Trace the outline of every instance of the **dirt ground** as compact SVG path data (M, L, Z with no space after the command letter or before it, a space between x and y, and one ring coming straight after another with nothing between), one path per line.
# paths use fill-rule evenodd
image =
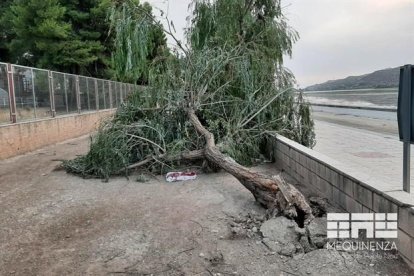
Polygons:
M88 147L88 136L45 148L23 156L0 161L0 275L231 275L414 275L405 263L396 255L389 256L369 254L365 256L323 249L287 257L271 251L263 242L260 232L248 230L249 236L234 237L230 228L236 217L263 217L266 211L256 204L253 197L231 176L225 173L202 174L194 181L167 183L162 176L152 177L146 182L138 182L136 174L128 179L120 177L105 183L96 179L84 179L58 171L53 170L59 162L55 159L69 159L86 152ZM276 174L274 164L257 168ZM312 195L312 191L304 190L307 195Z

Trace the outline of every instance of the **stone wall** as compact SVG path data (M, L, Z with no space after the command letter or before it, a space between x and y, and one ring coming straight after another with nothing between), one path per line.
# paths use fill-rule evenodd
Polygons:
M92 132L96 130L102 120L114 114L115 109L101 111L63 116L41 120L5 125L0 126L0 160L26 153L43 147L52 144L72 138L78 137Z
M414 267L414 195L405 192L401 190L395 191L387 190L387 183L383 183L379 180L379 176L375 178L349 168L345 165L324 155L314 151L280 135L274 135L269 143L270 153L278 166L295 179L304 185L309 185L318 191L321 196L325 197L335 205L342 207L347 212L351 212L364 213L368 212L375 213L398 213L398 241L397 246L401 256L408 262L411 267Z

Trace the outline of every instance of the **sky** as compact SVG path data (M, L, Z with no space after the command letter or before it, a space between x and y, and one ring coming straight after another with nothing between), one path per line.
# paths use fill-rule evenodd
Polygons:
M282 0L283 11L291 26L299 32L300 38L293 48L293 53L292 57L285 56L285 66L291 70L296 77L299 87L304 87L329 80L342 78L352 75L359 75L386 68L395 67L409 63L414 65L414 0ZM183 30L187 25L186 19L189 14L188 6L191 0L146 0L157 8L165 11L173 22L179 39L184 40L184 34ZM155 15L159 15L159 11L154 11Z

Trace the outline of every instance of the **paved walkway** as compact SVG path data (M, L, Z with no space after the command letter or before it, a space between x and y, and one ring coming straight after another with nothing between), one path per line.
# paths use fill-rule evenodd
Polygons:
M345 164L355 170L368 175L373 178L377 179L390 185L390 191L402 190L402 144L395 135L388 135L347 126L321 121L315 121L317 145L313 149ZM414 192L414 171L411 174L411 187L412 195Z

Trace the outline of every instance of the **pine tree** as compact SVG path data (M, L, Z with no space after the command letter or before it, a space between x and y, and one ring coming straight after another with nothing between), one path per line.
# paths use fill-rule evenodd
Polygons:
M3 38L0 42L0 59L9 62L58 70L71 73L77 73L108 78L112 76L109 69L112 45L112 39L107 37L109 27L106 19L111 0L70 1L48 0L43 1L35 0L14 0L0 5L0 20L1 34Z
M108 10L111 4L111 0L61 0L61 4L67 9L64 17L65 21L70 22L71 28L70 40L65 43L64 51L62 55L68 67L75 62L76 66L70 71L77 73L102 77L110 77L109 69L113 38L108 36L109 29L109 25L106 19Z
M21 64L36 65L34 66L45 67L59 68L61 61L60 54L65 45L61 42L69 38L71 28L70 24L64 22L64 16L66 9L59 4L58 0L17 0L10 8L11 15L10 20L12 30L15 36L8 45L12 57L14 62Z
M26 0L15 0L6 19L11 23L11 32L15 33L8 45L13 58L12 62L59 70L72 73L80 73L92 75L98 75L97 70L91 73L87 72L92 68L103 68L95 63L99 60L102 65L104 59L109 60L109 53L103 53L107 49L100 41L101 36L108 32L108 26L105 22L106 6L100 6L101 2L108 2L95 0L90 1Z
M9 61L10 59L10 54L8 49L7 44L12 39L13 35L10 24L10 7L13 1L14 0L2 0L0 3L0 61Z
M116 56L112 56L115 47L114 42L115 31L111 32L108 17L109 12L112 6L120 6L125 5L126 1L104 0L7 0L0 4L0 34L2 38L0 42L0 60L13 63L57 70L65 72L104 78L121 78L112 67L116 61ZM159 56L168 53L165 36L160 26L152 25L147 42L145 55L142 60L142 70L138 73L133 70L127 78L123 76L122 80L144 83L148 83L148 65ZM142 6L138 0L131 1L147 13L151 13L151 6L145 3ZM139 38L130 45L136 48L140 43ZM140 10L135 10L132 18L139 16Z

